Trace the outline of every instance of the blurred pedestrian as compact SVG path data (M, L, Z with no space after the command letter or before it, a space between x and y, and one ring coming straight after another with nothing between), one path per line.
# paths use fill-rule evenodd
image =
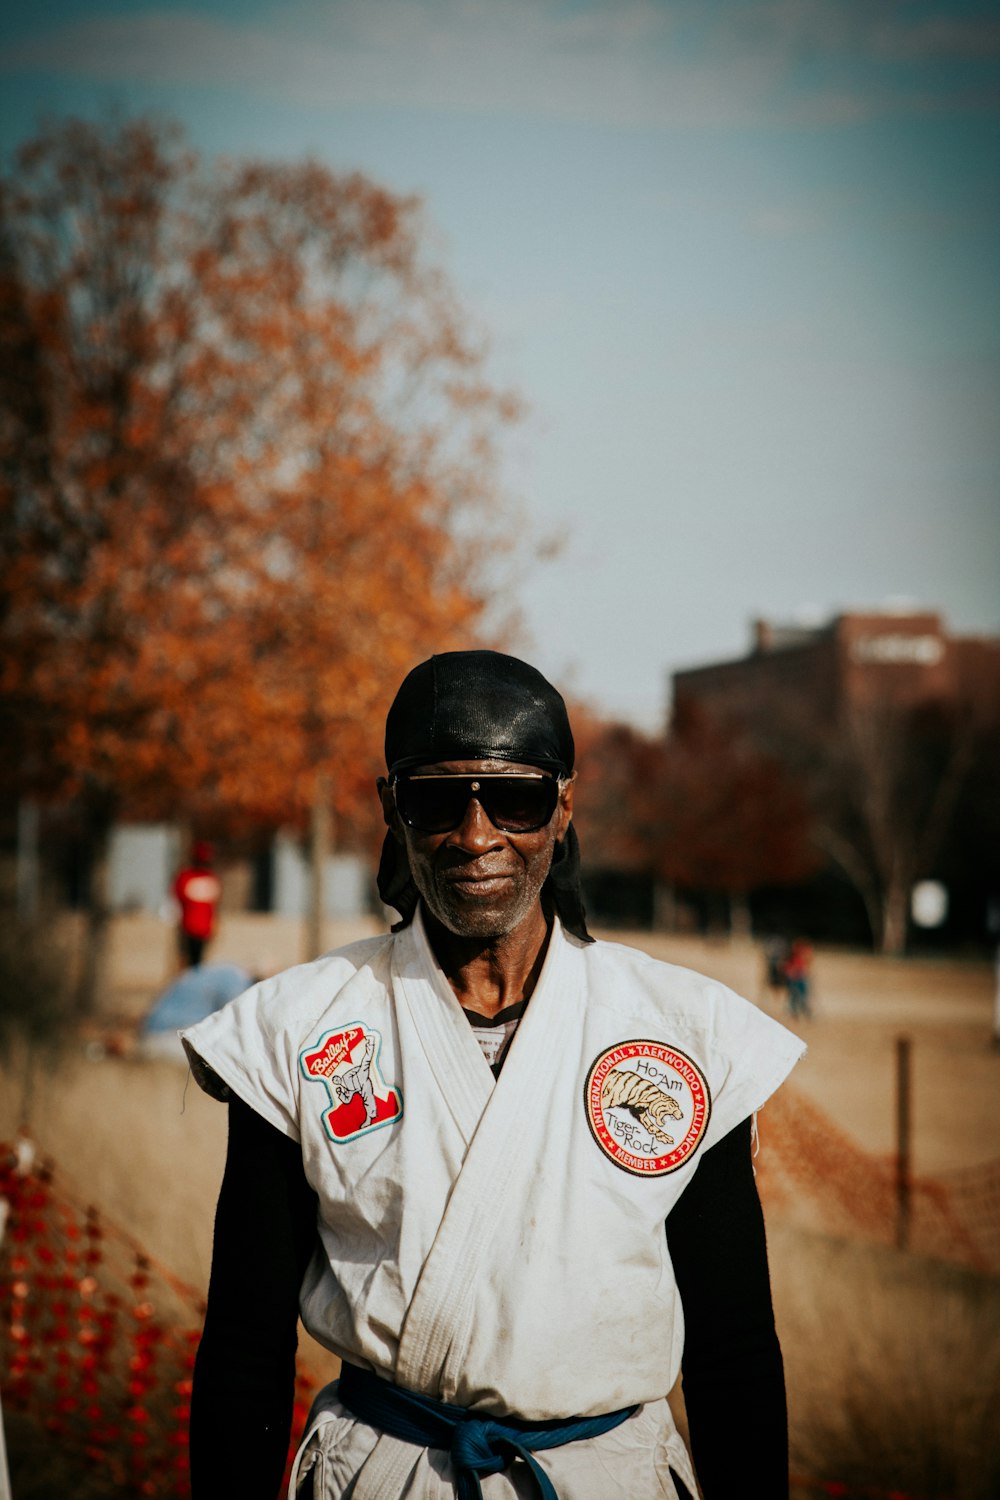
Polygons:
M810 974L813 952L810 944L805 939L797 938L791 945L784 967L789 1013L794 1020L800 1017L807 1018L811 1017L810 994Z
M214 934L217 910L221 895L221 884L213 869L214 851L210 844L199 841L193 845L191 864L180 871L175 879L173 891L180 908L179 938L182 955L188 966L195 967L201 963L205 946Z

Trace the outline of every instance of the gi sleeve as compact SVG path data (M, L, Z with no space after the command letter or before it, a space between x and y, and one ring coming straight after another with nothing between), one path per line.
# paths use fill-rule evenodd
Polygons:
M706 1148L723 1140L738 1124L754 1114L779 1087L807 1049L800 1038L754 1005L723 986L704 980L711 988L707 1009L711 1018L708 1042L709 1075L713 1098L712 1115L705 1140Z
M226 1100L235 1095L291 1140L298 1141L299 1049L305 1037L336 1000L391 940L383 937L358 942L314 962L285 971L253 987L198 1024L180 1033L197 1082L212 1096Z

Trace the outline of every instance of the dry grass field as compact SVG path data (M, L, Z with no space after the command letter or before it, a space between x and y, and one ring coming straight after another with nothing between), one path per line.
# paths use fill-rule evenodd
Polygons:
M776 1218L769 1221L776 1309L787 1366L794 1466L799 1497L834 1493L806 1481L844 1484L843 1496L906 1495L931 1500L985 1500L1000 1493L1000 1281L961 1267L806 1230ZM796 1084L859 1146L877 1155L893 1149L893 1044L900 1033L912 1038L914 1064L914 1170L930 1177L1000 1159L1000 1052L991 1045L993 974L988 964L880 960L853 954L819 952L815 967L815 1017L801 1024L810 1051L794 1075ZM180 1066L108 1055L94 1047L38 1053L29 1075L22 1058L0 1077L0 1139L9 1139L25 1115L31 1134L82 1203L94 1202L173 1273L200 1289L206 1285L210 1260L212 1211L225 1153L225 1110L202 1095ZM169 938L131 918L115 932L116 980L104 1019L113 1034L141 1012L169 965ZM761 959L752 945L725 945L638 935L632 940L663 958L711 973L778 1015L778 1006L761 993ZM214 957L240 957L251 946L278 964L295 958L296 932L258 926L223 930ZM767 1109L761 1115L762 1151L767 1151Z

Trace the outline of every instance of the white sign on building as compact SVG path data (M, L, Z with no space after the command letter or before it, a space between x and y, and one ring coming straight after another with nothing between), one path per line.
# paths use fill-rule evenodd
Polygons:
M852 643L851 653L854 660L864 664L902 664L928 667L938 664L944 656L944 643L938 636L926 634L918 636L895 633L885 633L872 636L860 637Z

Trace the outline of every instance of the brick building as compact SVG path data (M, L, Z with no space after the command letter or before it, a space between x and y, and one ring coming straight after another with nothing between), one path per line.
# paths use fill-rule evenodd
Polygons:
M673 676L674 711L680 715L688 703L699 703L752 729L762 728L777 710L781 718L807 718L818 730L835 726L846 706L888 702L901 706L937 700L965 706L979 718L1000 712L1000 638L951 636L936 612L849 612L819 626L781 625L762 620L754 622L751 652L743 658L678 672Z
M855 804L854 842L878 884L897 851L878 848L877 822L912 823L906 880L941 879L950 891L949 918L936 941L981 944L997 940L1000 912L1000 638L951 635L938 612L887 610L843 613L818 626L754 621L750 651L741 658L678 672L673 677L674 724L681 729L691 711L707 710L802 771L804 745L815 761L840 757L840 793ZM857 898L863 883L831 867L812 890L784 900L780 922L798 920L821 936L863 941L866 927L877 930L870 890L865 904ZM949 802L940 837L920 848L920 819L929 819L944 796ZM873 803L872 790L882 801L867 830L861 826ZM826 787L834 786L828 765ZM761 925L771 925L765 909Z

